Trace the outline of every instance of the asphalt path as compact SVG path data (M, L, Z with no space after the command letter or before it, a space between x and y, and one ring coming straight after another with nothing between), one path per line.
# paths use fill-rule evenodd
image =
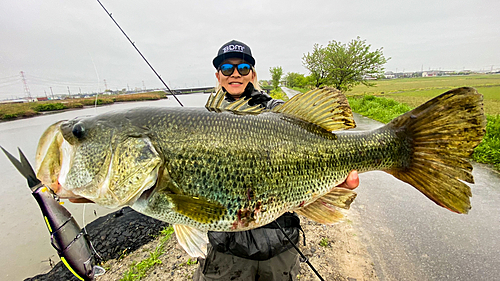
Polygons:
M474 164L475 185L470 185L473 193L471 200L472 208L467 216L456 214L438 206L411 186L398 180L392 176L379 171L360 174L360 185L357 189L358 196L354 202L351 210L355 227L358 231L362 241L366 244L371 255L380 280L500 280L500 175L483 165ZM371 130L383 124L355 114L357 130Z
M295 95L300 93L300 91L295 90L285 87L281 87L281 88L285 93L288 97L288 98L292 98Z

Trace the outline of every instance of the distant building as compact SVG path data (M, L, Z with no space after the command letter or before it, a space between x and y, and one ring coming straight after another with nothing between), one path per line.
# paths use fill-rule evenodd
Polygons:
M423 72L422 73L422 77L431 77L438 76L438 72L436 71L425 71Z
M386 71L383 76L382 78L387 79L392 79L396 78L393 72L391 71Z

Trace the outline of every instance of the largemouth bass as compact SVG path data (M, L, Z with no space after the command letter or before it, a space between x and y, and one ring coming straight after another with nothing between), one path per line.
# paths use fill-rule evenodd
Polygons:
M471 88L460 88L445 93L400 116L381 128L365 132L342 131L356 126L345 95L333 89L315 90L295 97L270 111L248 105L245 100L227 104L223 92L211 97L204 108L138 108L60 122L49 127L42 136L37 151L37 177L62 198L84 198L103 206L112 207L130 206L139 212L173 224L180 244L193 256L202 256L206 250L207 231L239 231L255 228L268 224L287 211L295 211L318 222L332 224L343 217L336 207L347 209L356 195L353 191L335 187L344 181L351 170L365 171L382 170L413 186L437 204L457 213L466 213L470 208L471 189L464 182L473 183L472 167L467 159L484 136L486 122L482 106L482 96Z

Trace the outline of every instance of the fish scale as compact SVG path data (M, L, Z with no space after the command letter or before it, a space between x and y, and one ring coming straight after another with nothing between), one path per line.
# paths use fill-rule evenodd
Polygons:
M182 109L169 109L171 119L165 120L164 125L158 122L150 130L156 146L163 147L169 178L173 180L178 188L175 193L204 198L211 202L218 202L222 206L233 206L232 210L226 209L225 215L219 219L206 218L216 223L201 226L205 229L224 231L242 230L269 223L284 212L301 204L330 191L332 187L345 180L350 170L356 169L360 171L385 169L394 166L394 159L398 159L401 154L408 153L408 147L402 144L389 129L373 132L337 132L333 134L314 125L309 128L302 126L297 126L292 122L273 113L268 113L252 116L212 113L202 109L186 111ZM256 220L235 229L233 223L238 220L238 210L255 210L257 206L267 209L250 218ZM187 128L184 133L172 137L170 128ZM257 139L253 137L256 133L270 130L276 128L272 132ZM156 218L165 220L166 213L150 214ZM251 129L244 129L246 123L252 123ZM248 195L249 189L255 194L251 199ZM200 224L193 222L192 226L200 228ZM160 109L158 115L163 116ZM182 217L182 222L188 220ZM165 185L160 181L159 186Z

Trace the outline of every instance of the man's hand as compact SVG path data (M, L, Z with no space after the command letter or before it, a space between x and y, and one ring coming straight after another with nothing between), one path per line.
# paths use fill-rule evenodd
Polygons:
M345 181L337 186L338 187L346 188L351 190L357 188L359 185L359 179L358 174L356 170L352 170L354 171L351 171Z

